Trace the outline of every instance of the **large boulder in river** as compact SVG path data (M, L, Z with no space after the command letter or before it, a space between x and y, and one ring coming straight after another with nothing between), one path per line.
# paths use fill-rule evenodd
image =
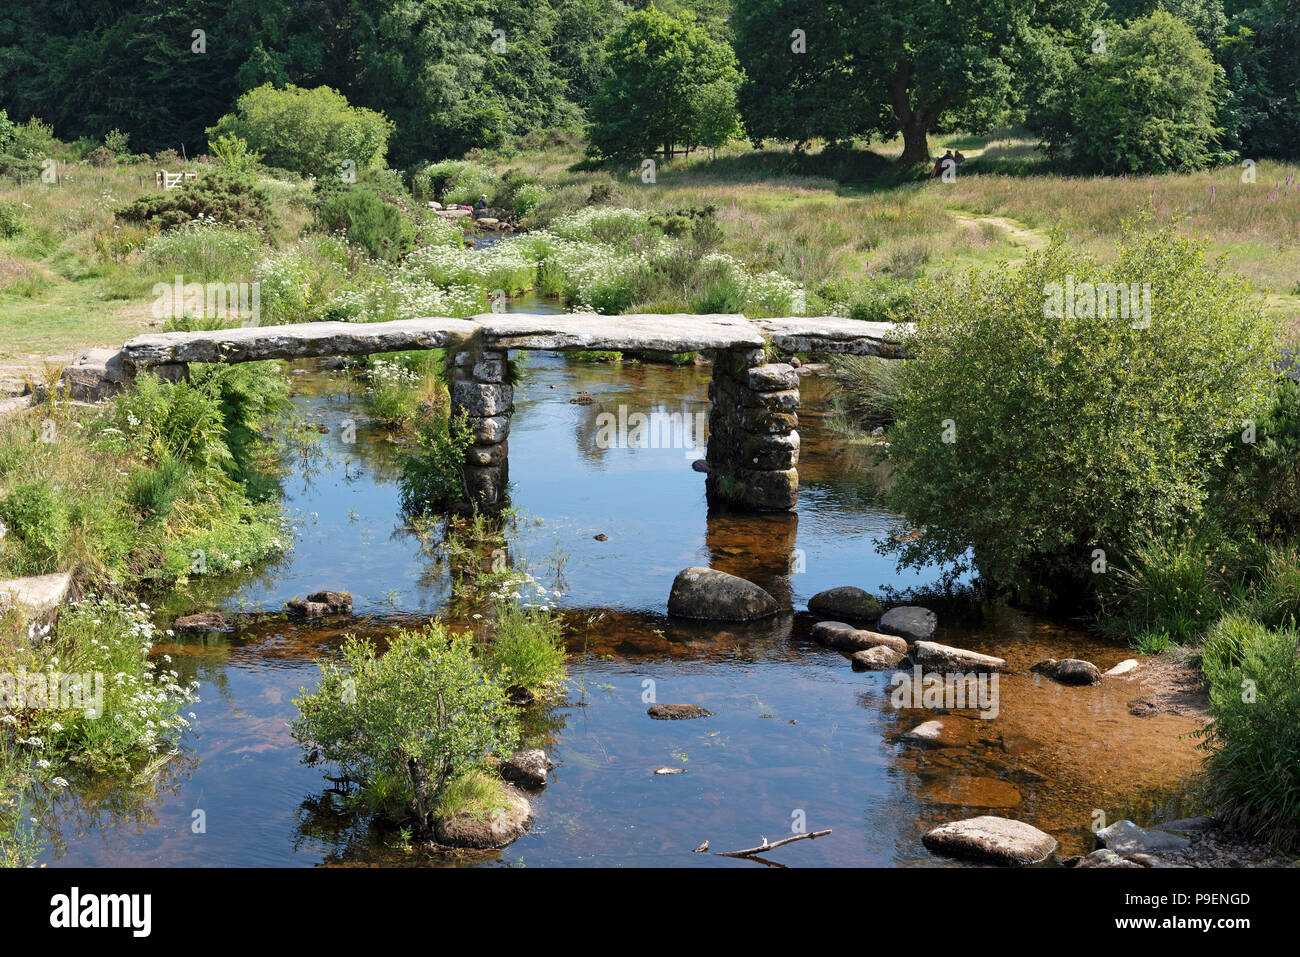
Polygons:
M964 857L1000 864L1014 865L1035 864L1044 860L1057 848L1057 841L1050 835L1024 822L997 816L988 815L942 825L928 832L923 838L924 845L933 852L942 855Z
M884 609L875 598L863 589L852 586L842 586L817 593L808 600L808 610L818 615L854 621L876 621L881 615Z
M832 648L849 653L861 651L880 646L892 649L900 654L905 654L907 650L907 642L896 636L856 628L844 622L834 621L825 621L815 624L811 631L811 636L814 641Z
M768 592L752 582L717 570L701 567L690 567L678 573L673 583L668 603L668 613L673 616L695 619L729 621L747 621L771 616L780 610L779 604Z
M878 625L880 631L902 637L910 641L928 640L933 634L937 626L937 617L931 610L918 606L904 606L891 609L883 614Z
M542 749L533 748L518 750L500 765L498 771L502 778L521 787L532 789L539 789L545 787L549 770L554 766Z
M1058 660L1053 658L1048 658L1032 666L1031 671L1042 674L1062 684L1075 685L1090 685L1100 683L1102 676L1100 670L1088 661L1070 658Z
M440 844L456 847L484 849L504 847L521 836L532 822L533 815L530 802L522 792L507 783L504 787L507 807L488 816L470 812L436 820L433 833Z
M1001 671L1006 665L1005 659L927 641L917 641L914 646L914 658L917 664L930 671L949 672L988 672Z

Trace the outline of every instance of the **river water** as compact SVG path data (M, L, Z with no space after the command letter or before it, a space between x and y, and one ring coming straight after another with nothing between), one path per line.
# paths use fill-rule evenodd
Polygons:
M531 865L759 866L753 862L691 852L705 840L718 852L791 835L793 826L832 830L830 837L783 846L770 859L789 866L949 866L923 848L920 835L937 824L986 812L1021 818L1056 835L1065 854L1093 849L1089 828L1099 814L1146 823L1191 810L1182 795L1198 763L1189 718L1130 716L1133 684L1110 680L1097 687L1062 687L1027 670L1042 657L1084 657L1106 670L1129 653L1081 632L1010 611L933 604L941 619L937 640L1007 658L997 716L893 707L886 673L854 673L845 657L807 640L814 619L801 609L755 625L687 624L664 617L671 580L686 565L708 565L755 580L795 610L822 589L851 583L874 591L931 586L938 572L898 572L875 544L903 527L864 490L861 455L827 428L825 385L813 376L802 380L800 500L797 516L710 515L702 476L689 465L703 450L597 447L597 416L604 411L705 413L708 370L645 364L577 364L553 354L531 354L524 365L509 443L513 501L522 516L509 535L509 550L558 586L573 633L567 697L528 715L529 736L559 763L548 787L533 800L537 819L529 833L501 852L447 861L409 851L342 814L321 769L305 766L288 730L297 691L317 681L317 658L333 654L346 631L377 635L440 613L452 593L447 568L429 556L399 519L398 447L366 417L364 404L343 375L306 362L293 367L296 405L308 419L330 426L315 454L297 464L283 485L297 529L294 548L275 565L161 602L160 625L177 614L215 607L242 617L237 633L159 645L201 689L195 725L175 758L153 779L64 797L58 807L47 865L318 865L324 863ZM350 590L358 619L324 628L290 623L278 613L286 600L323 588ZM704 720L661 722L646 717L647 680L659 702L695 702L715 713ZM945 746L921 746L901 733L936 716L946 725ZM358 421L356 443L341 442L341 423ZM662 766L683 767L685 774L655 775Z

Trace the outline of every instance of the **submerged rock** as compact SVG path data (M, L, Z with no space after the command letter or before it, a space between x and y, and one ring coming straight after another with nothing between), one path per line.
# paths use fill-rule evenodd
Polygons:
M942 721L930 720L922 723L904 734L903 738L926 742L936 742L940 740L943 727Z
M1135 659L1130 658L1120 662L1102 674L1105 677L1116 677L1125 676L1138 669L1140 663Z
M1143 868L1142 864L1127 859L1108 849L1099 849L1079 859L1074 866L1082 868Z
M923 838L924 845L934 853L950 856L968 857L996 863L1012 865L1036 864L1044 860L1057 848L1057 841L1050 835L1024 822L997 816L987 815L942 825L928 832Z
M879 627L882 632L903 637L909 641L921 641L929 639L933 634L937 626L937 616L931 610L918 606L904 606L891 609L882 615L879 622Z
M904 657L904 653L893 648L883 645L878 645L867 649L856 652L851 656L851 666L856 671L879 671L895 669Z
M1190 840L1162 830L1145 830L1126 818L1096 832L1096 837L1100 845L1121 855L1127 855L1169 851L1179 851L1187 849L1190 845Z
M808 610L817 614L860 621L874 621L880 618L883 608L874 597L862 589L852 586L842 586L820 592L808 599Z
M531 824L533 816L531 804L523 793L507 783L504 787L507 807L484 818L470 812L436 820L433 834L439 843L454 847L485 849L503 847L520 837Z
M1006 666L1005 659L927 641L916 641L914 648L914 659L924 668L935 671L999 671Z
M205 612L181 617L174 621L172 627L175 632L182 634L222 633L232 632L234 628L220 612Z
M554 766L542 749L524 749L516 752L501 764L498 769L502 778L521 787L532 789L539 789L546 786L548 773Z
M1063 684L1074 685L1090 685L1099 683L1102 676L1100 670L1088 661L1070 658L1058 660L1053 658L1048 658L1032 666L1031 671L1037 672Z
M706 620L744 621L771 616L780 610L779 604L768 592L752 582L717 570L700 567L690 567L678 573L673 583L668 603L668 613L673 616Z
M348 592L319 591L310 595L305 599L292 599L287 604L288 613L293 617L310 620L336 614L351 614L353 607L353 600Z
M675 703L671 704L654 704L647 710L647 714L652 718L660 720L685 720L712 716L713 713L698 705L686 703Z
M886 647L903 654L907 652L907 643L899 637L856 628L846 623L837 621L818 622L810 632L813 640L832 648L847 652L857 652L880 646Z

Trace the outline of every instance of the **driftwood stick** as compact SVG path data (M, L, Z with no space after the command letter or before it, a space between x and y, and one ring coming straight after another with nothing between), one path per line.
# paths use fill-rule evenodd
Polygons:
M831 834L832 830L828 829L797 835L779 840L775 842L769 842L764 835L762 838L763 842L761 846L741 850L726 852L714 852L716 856L741 857L750 857L776 848L786 844L805 839L813 839Z

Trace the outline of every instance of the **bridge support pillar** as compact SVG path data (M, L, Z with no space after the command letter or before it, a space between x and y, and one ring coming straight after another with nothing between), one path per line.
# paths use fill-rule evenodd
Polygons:
M764 349L718 350L710 386L710 432L706 460L709 468L706 484L708 499L752 511L794 511L798 501L798 374L787 364L766 364Z
M472 435L462 470L465 488L471 505L482 511L497 512L507 504L508 466L508 437L513 406L513 388L509 383L506 351L471 348L456 353L452 372L451 409L453 418L464 416Z

